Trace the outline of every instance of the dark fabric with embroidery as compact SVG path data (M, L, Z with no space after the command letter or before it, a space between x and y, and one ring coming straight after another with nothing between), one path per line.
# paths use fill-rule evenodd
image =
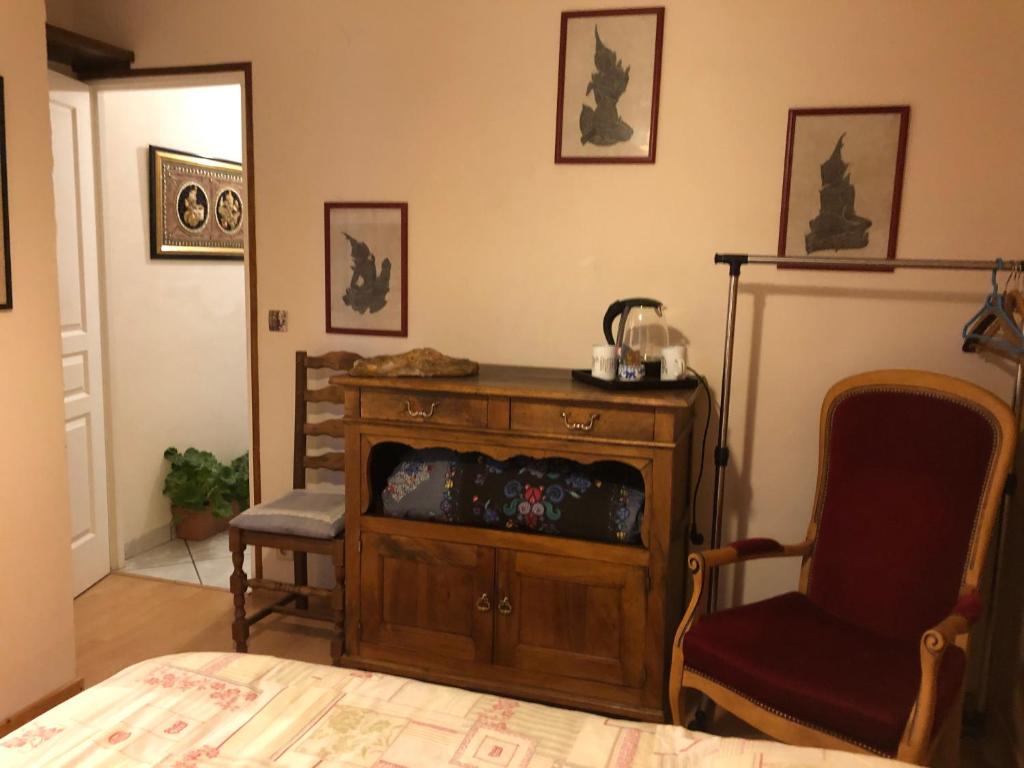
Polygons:
M456 452L442 449L419 450L403 459L387 478L387 482L380 495L384 512L389 516L417 519L429 519L433 516L427 510L437 510L441 505L446 489L451 483L455 464L458 456Z
M623 543L639 543L644 497L642 479L638 471L622 464L607 462L585 465L561 459L541 459L515 457L507 461L497 461L481 454L411 450L405 454L388 477L382 496L382 513L391 516Z

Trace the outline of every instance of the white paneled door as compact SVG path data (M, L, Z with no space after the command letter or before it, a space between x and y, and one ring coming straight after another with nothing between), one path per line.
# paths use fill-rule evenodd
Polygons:
M55 199L66 440L70 505L74 595L79 594L110 572L109 515L108 511L97 245L91 103L90 89L81 82L50 72L50 108L54 165L53 172Z

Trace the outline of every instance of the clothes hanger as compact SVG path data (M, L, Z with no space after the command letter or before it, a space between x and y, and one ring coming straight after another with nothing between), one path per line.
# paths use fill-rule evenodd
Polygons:
M1004 308L1014 319L1019 327L1023 327L1022 322L1024 315L1024 294L1018 289L1024 270L1024 264L1020 262L1015 262L1004 286L1003 297ZM1014 287L1010 288L1011 281Z
M1019 283L1021 276L1022 264L1018 262L1013 262L1004 285L1002 296L1002 305L1006 312L1011 316L1018 327L1024 327L1024 295L1016 287ZM970 329L970 336L975 337L983 335L990 338L995 336L999 333L1000 327L995 314L985 313ZM963 351L968 352L976 351L977 343L975 338L964 341ZM1010 289L1011 281L1015 287Z
M1006 295L1000 292L997 279L998 271L1003 268L1003 260L996 260L997 267L993 269L991 278L992 288L981 309L967 321L962 330L963 350L969 352L976 351L979 347L1009 356L1015 359L1024 356L1024 332L1011 313L1015 309L1024 309L1024 296L1019 291L1013 290L1010 302L1005 301ZM1007 288L1012 279L1019 278L1020 263L1014 263L1007 279ZM1008 313L1007 302L1012 305Z

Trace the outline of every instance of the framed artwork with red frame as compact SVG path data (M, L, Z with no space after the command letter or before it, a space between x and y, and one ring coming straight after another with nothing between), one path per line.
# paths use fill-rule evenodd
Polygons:
M830 269L891 270L887 262L895 259L908 132L910 106L879 106L793 109L789 111L778 250L779 256L819 255L877 260L878 266L826 266Z
M0 310L9 310L13 308L10 248L7 177L7 160L5 138L4 92L4 81L0 76Z
M408 333L408 278L407 273L408 203L344 202L327 202L324 207L325 247L326 331L332 333L406 337Z
M561 21L555 151L555 163L655 163L664 17L664 7L636 8L562 12Z

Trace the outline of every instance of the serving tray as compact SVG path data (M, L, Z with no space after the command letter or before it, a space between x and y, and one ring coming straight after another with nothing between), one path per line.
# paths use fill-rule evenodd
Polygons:
M624 381L614 380L610 381L594 377L588 369L573 369L570 374L574 380L606 390L617 391L662 390L694 389L698 384L698 378L690 376L674 380L666 380L647 378L636 381Z

